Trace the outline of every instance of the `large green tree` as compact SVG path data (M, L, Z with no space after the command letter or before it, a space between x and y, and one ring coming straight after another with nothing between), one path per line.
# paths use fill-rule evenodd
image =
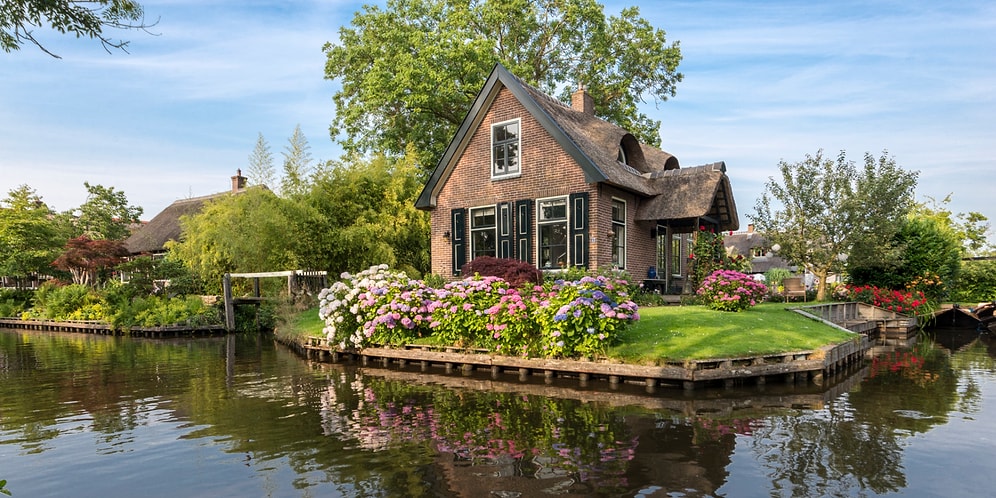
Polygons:
M885 152L878 158L866 152L863 167L859 169L842 150L836 159L825 158L821 149L816 155L807 155L804 160L793 163L779 162L780 180L770 176L761 197L756 201L755 214L749 215L756 227L773 246L778 244L780 256L800 265L817 278L817 300L826 298L826 279L830 273L841 268L841 260L846 258L849 263L871 266L894 260L898 255L892 242L912 204L918 173L905 171Z
M324 168L315 175L315 180L301 207L301 232L304 237L299 244L302 260L308 267L330 271L333 276L345 271L356 272L373 265L382 263L410 272L413 276L429 272L428 238L429 229L427 213L414 209L414 203L422 187L413 153L403 158L392 159L379 155L366 160L341 161Z
M565 101L580 84L594 97L596 114L631 131L648 144L659 145L659 123L640 112L637 105L649 97L658 103L673 95L682 76L676 69L682 57L677 42L667 43L664 30L653 26L633 7L624 9L617 15L607 17L602 6L594 0L388 0L384 9L368 5L356 14L350 26L340 28L338 41L326 44L326 78L341 81L342 89L335 93L336 121L331 128L333 138L339 139L347 152L374 152L398 156L413 146L422 169L434 167L496 61L530 84Z
M208 203L198 214L181 217L181 241L167 243L172 257L177 257L200 278L208 290L215 292L220 290L222 276L227 272L258 272L291 270L299 268L296 253L300 237L294 230L293 218L288 216L288 202L265 188L255 187L238 194L223 197Z
M0 203L0 276L24 277L36 273L45 273L51 268L50 264L59 254L67 239L53 221L53 213L31 187L22 185L8 192L8 197ZM18 282L24 281L18 277Z
M125 193L112 187L106 187L102 185L93 185L84 181L84 185L88 192L87 199L79 208L62 214L62 218L66 221L71 238L83 236L93 240L123 240L130 235L132 225L138 223L143 212L143 208L129 204Z
M105 32L110 29L138 29L145 30L153 25L145 22L143 6L138 2L133 0L5 0L0 3L0 48L7 52L20 49L25 42L33 44L46 53L59 59L59 56L48 50L34 34L34 28L42 28L48 26L60 33L74 35L78 38L87 38L99 40L104 49L110 53L112 49L127 51L128 41L113 39Z

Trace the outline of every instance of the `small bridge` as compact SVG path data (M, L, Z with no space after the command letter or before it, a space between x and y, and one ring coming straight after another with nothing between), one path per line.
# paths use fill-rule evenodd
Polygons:
M264 301L260 291L260 278L287 278L287 295L292 296L300 290L313 290L327 287L327 271L297 270L289 271L246 273L226 273L223 277L223 286L225 318L225 329L231 331L235 329L235 307L239 305L254 305L258 312L259 305ZM233 297L232 292L232 278L246 278L253 279L253 296Z

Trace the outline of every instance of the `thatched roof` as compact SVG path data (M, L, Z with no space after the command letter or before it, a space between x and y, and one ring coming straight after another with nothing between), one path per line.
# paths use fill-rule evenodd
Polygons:
M720 162L706 165L659 172L652 175L653 187L657 194L639 206L636 213L636 220L652 221L657 220L687 221L684 225L696 229L701 220L714 224L722 231L739 229L739 220L729 179L725 174L725 164Z
M125 246L131 254L154 253L162 252L166 243L171 240L179 240L181 232L180 217L186 215L191 215L199 213L208 201L231 193L230 191L215 194L175 201L158 214L144 226L125 240Z
M450 144L426 184L416 204L419 209L432 209L436 203L436 196L451 173L472 134L480 124L483 116L502 88L508 89L540 124L579 165L588 183L605 183L640 195L650 200L638 209L638 219L664 221L676 219L690 220L689 224L697 223L700 217L724 230L739 229L739 221L728 178L725 174L725 165L721 163L694 168L680 169L677 158L663 150L640 143L627 130L587 113L576 110L532 87L510 73L500 63L496 65ZM616 156L621 146L627 155L627 165L618 161Z

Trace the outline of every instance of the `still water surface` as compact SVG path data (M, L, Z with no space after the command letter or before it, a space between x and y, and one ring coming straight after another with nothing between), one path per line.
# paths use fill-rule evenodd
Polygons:
M826 389L780 386L686 392L660 389L650 395L638 386L578 385L471 376L421 373L417 370L310 363L264 336L235 336L207 339L157 340L0 330L0 477L14 497L76 496L81 497L239 497L416 496L468 497L681 496L989 496L996 487L996 341L984 334L940 332L911 351L884 355Z

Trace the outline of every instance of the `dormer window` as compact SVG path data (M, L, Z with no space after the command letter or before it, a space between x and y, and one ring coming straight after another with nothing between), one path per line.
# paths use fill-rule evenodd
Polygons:
M520 175L520 119L493 124L491 130L492 156L492 178L501 178L514 177Z
M624 164L628 164L625 151L621 145L618 149L617 156L617 161L620 163Z

